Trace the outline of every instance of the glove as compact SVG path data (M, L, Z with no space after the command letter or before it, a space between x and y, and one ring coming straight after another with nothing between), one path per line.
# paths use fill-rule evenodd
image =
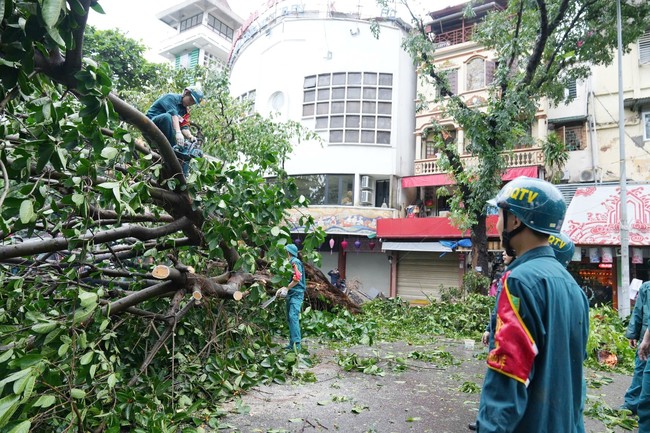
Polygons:
M276 296L280 298L284 298L287 296L288 290L286 287L283 287L277 290L279 291L276 292Z
M179 131L180 132L177 132L175 137L176 139L176 143L179 145L183 145L184 143L184 138L183 134Z

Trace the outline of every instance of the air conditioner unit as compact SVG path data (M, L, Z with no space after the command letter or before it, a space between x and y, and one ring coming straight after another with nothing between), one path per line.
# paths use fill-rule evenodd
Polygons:
M374 195L373 191L367 190L362 190L361 193L361 204L364 205L370 205L374 204Z
M590 169L586 170L583 170L580 175L580 178L582 182L590 182L594 181L595 177L594 175L594 171Z
M362 176L361 177L361 188L364 189L373 189L372 180L373 179L369 176L366 175Z
M570 171L568 170L563 170L562 176L561 180L564 181L569 181L570 179Z

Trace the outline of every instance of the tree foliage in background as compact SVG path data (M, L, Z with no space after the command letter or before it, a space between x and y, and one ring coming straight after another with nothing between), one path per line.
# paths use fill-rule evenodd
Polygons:
M97 63L106 62L112 73L112 81L114 90L120 92L129 89L142 89L146 87L155 85L162 78L168 77L171 72L171 68L168 64L154 63L147 61L144 57L147 48L140 42L128 37L118 29L101 30L91 26L87 26L84 36L83 47L83 55L92 59Z
M249 107L229 97L227 76L200 69L165 73L164 67L155 81L147 76L140 45L118 34L96 32L93 50L116 54L110 57L83 58L87 15L102 11L95 0L0 1L0 432L122 432L173 432L182 423L217 425L218 402L262 381L280 381L305 359L278 353L270 337L281 328L280 306L260 312L258 302L281 281L287 280L288 265L283 246L292 239L284 222L287 208L307 205L304 199L292 200L297 189L281 167L293 140L306 135L296 123L278 123L247 112ZM207 97L204 105L193 112L193 119L202 129L204 158L194 159L186 179L170 143L142 112L158 96L200 81ZM323 242L322 231L315 230L303 240L303 253L310 262L318 257L313 251ZM132 48L124 57L113 43ZM268 183L264 176L275 176L275 182ZM310 218L300 222L309 228Z
M607 0L510 0L504 10L489 13L473 34L473 41L493 52L496 65L494 81L488 85L489 100L483 106L470 106L464 96L453 93L444 72L436 67L436 34L428 31L425 19L413 13L406 0L397 0L411 11L413 30L403 45L415 60L420 78L441 90L439 99L419 101L418 106L426 108L433 103L443 103L446 113L464 132L467 141L471 143L471 154L477 158L476 164L464 165L456 143L446 143L440 138L436 144L441 153L440 164L455 179L458 193L451 200L452 216L458 226L465 229L471 227L475 266L480 266L484 273L488 271L486 220L486 201L494 196L501 185L501 174L507 169L505 156L518 145L530 142L529 128L539 104L544 97L553 104L559 104L566 101L565 90L570 82L588 77L594 65L608 65L612 63L617 47L616 24L616 1ZM623 28L623 46L627 47L647 30L650 4L633 0L622 0ZM441 137L442 127L434 121L423 137ZM466 17L473 15L473 6L484 2L470 1L465 10ZM378 0L378 4L388 8L389 0ZM545 161L551 166L558 161Z

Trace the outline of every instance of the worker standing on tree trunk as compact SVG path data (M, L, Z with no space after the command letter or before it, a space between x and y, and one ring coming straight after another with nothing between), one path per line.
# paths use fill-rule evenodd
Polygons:
M285 287L280 288L275 295L282 298L286 297L286 313L290 336L289 344L284 348L287 350L301 350L301 341L300 314L306 288L304 267L299 255L298 248L293 243L285 246L292 268L292 277L290 283Z

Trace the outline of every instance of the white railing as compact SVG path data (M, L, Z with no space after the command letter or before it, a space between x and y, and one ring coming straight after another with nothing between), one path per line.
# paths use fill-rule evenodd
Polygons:
M530 166L540 166L544 165L544 158L541 148L526 148L503 153L507 168ZM438 157L423 159L415 161L414 172L415 175L441 174L447 172L440 165ZM461 163L466 167L476 166L478 160L477 156L467 155L461 157Z

